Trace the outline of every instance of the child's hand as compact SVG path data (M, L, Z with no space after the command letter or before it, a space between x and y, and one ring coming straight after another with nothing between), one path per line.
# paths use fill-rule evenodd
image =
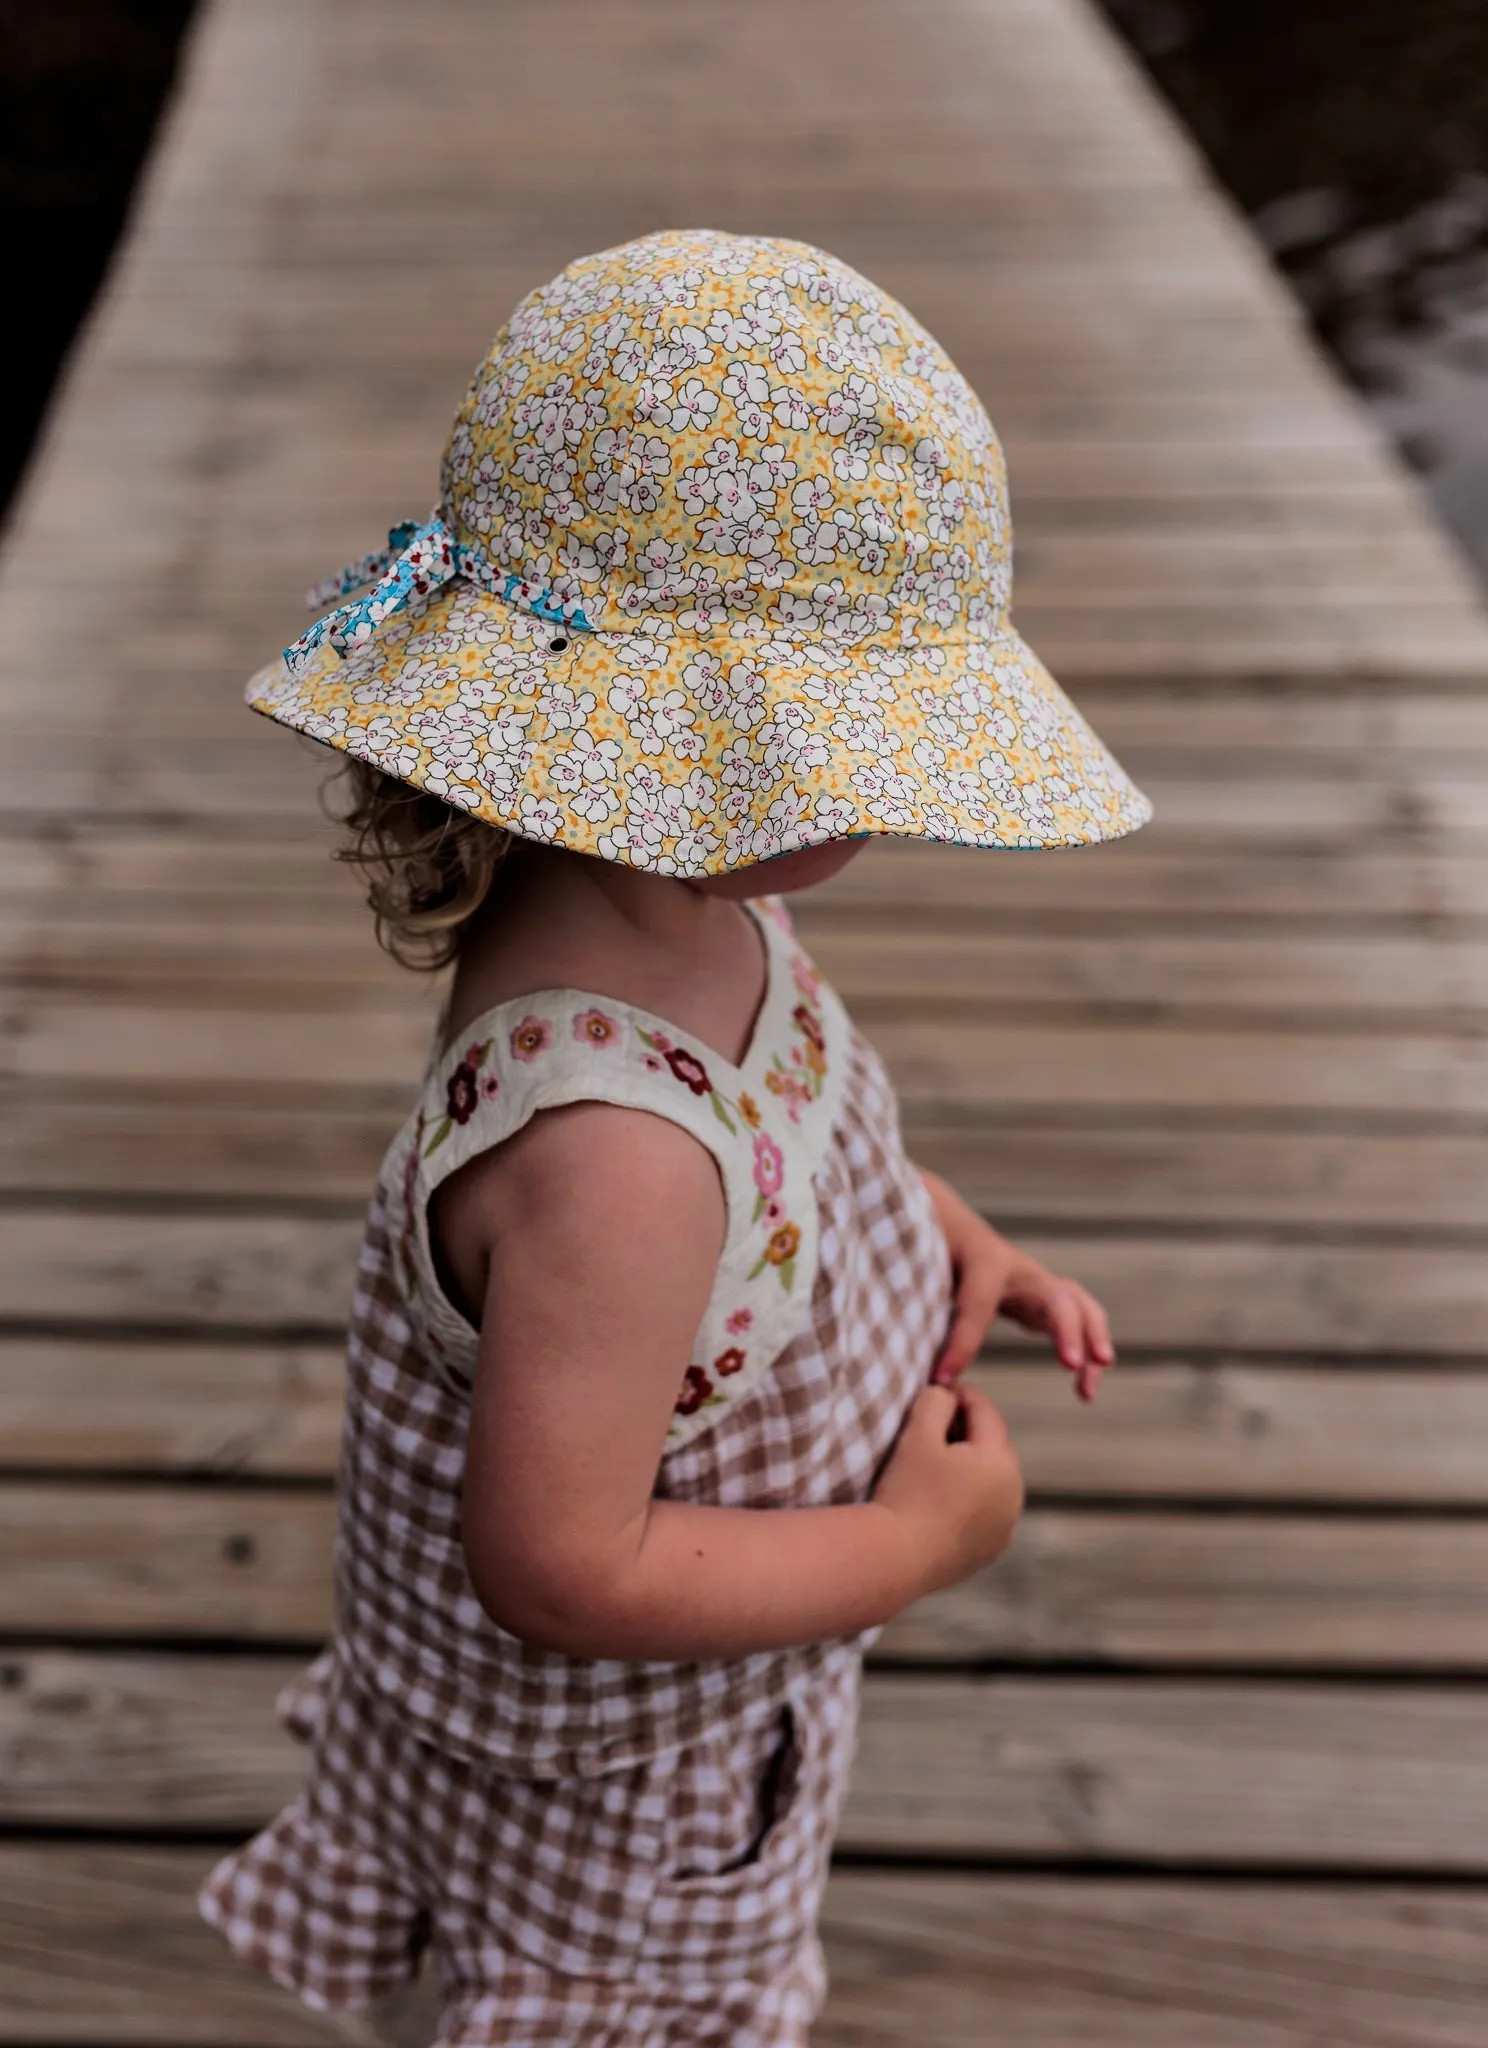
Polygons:
M874 1501L900 1518L915 1559L921 1594L956 1583L1002 1553L1011 1538L1024 1502L1021 1472L1003 1420L991 1402L978 1389L929 1386L918 1394L874 1493Z
M1096 1299L1075 1281L1053 1275L998 1234L937 1176L922 1172L950 1251L956 1287L953 1319L933 1372L936 1384L952 1386L979 1351L989 1326L1000 1312L1029 1329L1049 1335L1060 1363L1075 1376L1076 1395L1087 1402L1095 1398L1103 1371L1116 1363L1105 1311Z

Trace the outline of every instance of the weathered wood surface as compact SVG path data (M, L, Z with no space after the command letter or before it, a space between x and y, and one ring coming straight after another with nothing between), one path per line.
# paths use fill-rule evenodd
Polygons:
M824 1924L834 1992L814 2038L826 2048L898 2048L907 2040L986 2048L990 2014L1006 2039L1037 2048L1356 2048L1478 2048L1488 1988L1488 1909L1479 1890L1460 1885L1294 1885L1022 1876L950 1876L842 1869L829 1886ZM0 2028L6 2048L74 2048L101 2040L129 2048L316 2048L339 2041L427 2044L430 2030L397 2032L386 2021L316 2018L236 1967L196 1917L191 1898L212 1857L202 1849L28 1844L0 1848L0 1945L8 1997Z
M1488 1508L1488 1377L1471 1366L1438 1368L1417 1361L1362 1371L1292 1359L1227 1358L1221 1354L1180 1362L1127 1361L1106 1384L1094 1411L1075 1407L1066 1377L1043 1359L981 1366L975 1375L1001 1408L1018 1443L1035 1505L1043 1495L1086 1499L1455 1508ZM341 1422L342 1357L336 1344L0 1338L0 1471L16 1476L63 1473L330 1479Z
M1488 1525L1444 1518L1055 1509L1034 1505L1004 1560L967 1583L927 1599L890 1626L880 1644L881 1658L953 1665L1008 1661L1391 1671L1488 1671ZM0 1632L122 1638L204 1637L317 1644L331 1626L330 1547L335 1511L328 1495L281 1489L11 1482L0 1482Z
M999 2039L1023 2048L1478 2048L1487 1996L1484 1895L1468 1888L1242 1884L945 1876L848 1870L838 1874L828 1892L824 1928L833 1975L833 1999L814 2038L821 2048L894 2048L918 2040L943 2048L982 2048Z
M806 235L880 276L939 333L991 403L1013 468L1020 623L1156 798L1159 823L1122 847L1028 860L875 847L800 918L896 1072L915 1153L1112 1300L1126 1363L1090 1415L1025 1344L982 1368L1023 1449L1034 1505L1006 1564L906 1615L883 1639L846 1838L854 1858L1188 1867L1178 1879L845 1869L827 1909L836 1988L823 2043L1108 2048L1478 2048L1485 1998L1480 1892L1428 1879L1488 1876L1482 1672L1488 1652L1488 1167L1488 623L1408 480L1309 346L1280 287L1131 67L1077 0L903 0L726 10L574 0L555 92L551 13L532 0L217 0L205 12L169 137L0 564L0 1567L0 1820L109 1838L0 1847L0 2042L175 2048L429 2039L427 2020L321 2023L240 1974L190 1915L205 1852L164 1838L248 1827L292 1789L299 1759L271 1724L271 1695L324 1627L343 1318L360 1208L420 1065L432 997L381 959L316 809L329 757L241 712L239 678L302 625L297 593L432 494L436 450L467 371L510 303L574 254L682 218Z
M863 1855L1194 1864L1217 1869L1358 1869L1488 1876L1488 1734L1478 1697L1457 1687L1323 1684L1299 1681L876 1673L866 1687L859 1764L840 1839L846 1850ZM273 1695L303 1666L304 1657L14 1650L0 1666L0 1822L210 1832L250 1828L295 1795L303 1756L272 1720Z

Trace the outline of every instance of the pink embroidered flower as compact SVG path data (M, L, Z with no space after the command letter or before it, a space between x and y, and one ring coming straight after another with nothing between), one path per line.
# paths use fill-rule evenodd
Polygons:
M812 1099L810 1088L799 1076L783 1069L774 1069L766 1074L766 1086L784 1103L793 1124L798 1123L802 1107L810 1103Z
M549 1021L533 1016L527 1016L511 1031L510 1046L513 1057L525 1062L532 1062L551 1047L552 1029Z
M479 1092L482 1099L487 1101L494 1100L499 1093L500 1085L499 1078L494 1072L481 1077L479 1084Z
M742 1370L746 1362L746 1355L743 1349L734 1346L726 1349L713 1361L713 1370L721 1377L731 1376Z
M764 1203L760 1213L764 1221L772 1228L784 1221L786 1214L785 1204L778 1197L773 1197Z
M780 1148L766 1133L761 1132L754 1139L754 1181L759 1194L767 1198L779 1192L783 1184L784 1159Z
M727 1319L725 1326L727 1333L731 1335L740 1335L746 1333L752 1326L754 1318L752 1309L746 1306L735 1310Z
M792 972L798 990L809 1001L816 1001L819 997L822 985L821 978L804 956L797 954L792 957Z
M712 1093L712 1084L707 1071L702 1062L684 1049L675 1047L663 1048L665 1059L674 1076L699 1097Z
M573 1035L577 1040L601 1047L617 1042L620 1036L620 1028L616 1020L595 1007L577 1016L573 1019Z
M659 1074L666 1071L666 1066L664 1061L654 1054L649 1052L642 1055L642 1064L648 1071Z
M713 1384L704 1370L696 1365L690 1365L685 1373L681 1392L675 1404L675 1413L682 1416L689 1416L697 1412L713 1391Z

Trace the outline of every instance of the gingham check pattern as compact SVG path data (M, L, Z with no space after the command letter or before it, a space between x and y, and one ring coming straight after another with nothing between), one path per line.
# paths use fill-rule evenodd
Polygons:
M286 1721L315 1745L304 1797L208 1879L203 1910L239 1952L318 2006L365 2005L408 1979L426 1947L438 1958L448 1999L442 2048L482 2043L775 2048L803 2040L823 1990L814 1923L852 1748L861 1642L690 1664L583 1662L528 1649L488 1621L468 1585L458 1531L465 1407L412 1344L378 1199L369 1223L356 1294L343 1465L336 1645L283 1702ZM944 1331L950 1296L946 1252L925 1191L901 1150L893 1094L876 1055L854 1032L845 1100L815 1178L822 1236L811 1323L746 1399L721 1409L715 1426L665 1458L657 1490L669 1498L758 1506L843 1503L865 1498Z

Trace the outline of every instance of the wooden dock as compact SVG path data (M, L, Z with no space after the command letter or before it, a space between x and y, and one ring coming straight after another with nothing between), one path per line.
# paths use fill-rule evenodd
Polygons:
M1014 1553L993 1572L907 1616L883 1644L828 1922L836 1983L823 2048L1482 2048L1488 2013L1488 625L1463 571L1174 126L1082 0L417 0L210 0L140 213L7 544L1 621L5 1226L0 1261L0 2043L21 2048L317 2048L332 2041L427 2040L415 2010L333 2026L237 1971L192 1915L197 1873L292 1791L298 1766L269 1702L326 1629L341 1322L362 1201L418 1071L429 997L382 962L315 818L323 756L240 709L241 676L300 627L299 591L432 500L436 451L465 377L509 303L574 255L663 225L801 234L856 263L916 308L987 397L1013 467L1019 621L1157 800L1160 822L1120 848L1018 859L876 848L805 916L810 942L895 1066L914 1146L1011 1231L1106 1293L1125 1361L1095 1413L1078 1412L1058 1371L1010 1344L984 1369L1025 1451L1033 1499Z

